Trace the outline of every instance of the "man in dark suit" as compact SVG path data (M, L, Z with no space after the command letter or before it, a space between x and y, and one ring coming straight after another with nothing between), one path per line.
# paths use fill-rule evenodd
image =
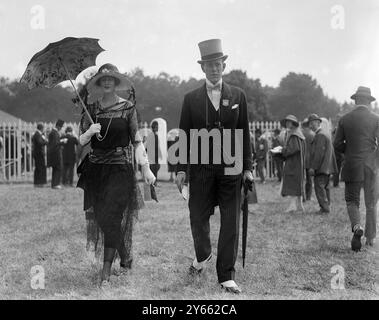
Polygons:
M52 168L52 174L51 187L54 189L62 189L61 185L62 167L62 157L61 146L65 140L61 141L60 132L64 124L64 120L57 120L55 128L52 129L48 136L47 157L47 166Z
M34 187L43 187L43 185L47 184L46 169L45 151L45 147L47 143L47 140L44 134L44 127L42 123L38 123L36 131L32 137L32 154L34 161L35 168L34 173Z
M352 250L357 251L361 250L361 238L363 235L363 230L361 223L359 208L360 202L360 191L363 186L366 210L366 224L365 229L366 245L373 246L374 240L376 236L376 204L377 200L376 191L376 176L377 168L376 159L379 137L379 116L369 110L370 103L376 99L371 96L371 89L364 87L359 87L356 93L351 96L356 105L355 109L345 115L340 119L335 137L334 146L338 152L344 153L345 159L341 174L342 178L345 182L345 199L353 233L353 237L351 243Z
M78 138L73 135L73 130L71 126L68 126L65 131L65 136L64 136L67 140L63 147L63 170L62 181L63 185L68 186L73 186L74 167L77 160L77 146L79 145Z
M330 213L330 191L329 187L330 175L335 173L337 165L336 162L331 137L328 132L321 128L322 119L316 114L311 114L308 118L309 126L315 134L312 144L310 156L310 175L314 177L314 184L315 192L320 208L319 214Z
M246 180L253 181L252 170L252 159L246 97L243 91L222 81L222 74L226 66L225 61L227 57L222 52L220 39L213 39L198 43L202 58L199 62L207 80L204 85L185 95L181 113L179 143L185 138L185 147L187 151L187 159L178 161L176 182L180 191L185 183L187 171L189 165L189 199L190 221L196 256L190 268L190 274L199 274L212 254L209 219L214 212L214 207L218 205L220 209L221 225L218 243L217 260L217 270L218 280L222 288L231 293L241 293L240 289L234 280L238 245L241 190L242 181ZM193 135L195 131L202 133L214 133L218 138L208 139L207 144L201 138L201 147L198 146L199 136ZM229 172L231 160L226 154L230 147L235 154L235 162L237 170ZM224 146L229 134L233 137L229 146ZM201 154L196 154L196 150L201 150Z

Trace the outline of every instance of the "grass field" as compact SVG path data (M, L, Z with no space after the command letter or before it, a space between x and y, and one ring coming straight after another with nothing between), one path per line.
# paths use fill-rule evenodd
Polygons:
M112 275L110 288L102 289L97 287L100 264L94 263L86 251L85 221L82 209L82 190L69 188L59 191L48 188L36 189L31 185L0 185L0 299L307 299L379 299L379 252L378 245L354 254L350 249L351 234L343 200L343 188L332 189L332 212L327 216L321 216L314 213L318 208L316 200L306 204L307 213L284 213L286 203L278 194L279 185L273 181L265 185L257 184L259 204L250 208L247 260L245 269L242 269L241 248L236 266L236 280L243 290L243 294L236 296L224 293L220 289L216 279L215 262L219 222L218 211L211 219L212 244L214 257L200 278L192 279L186 274L193 257L193 246L189 224L188 210L174 184L162 181L157 191L160 203L147 202L145 209L141 211L134 233L134 265L129 274L120 276ZM31 286L31 267L41 265L45 272L45 289L33 290ZM342 266L345 273L345 290L331 290L331 280L335 276L330 269L336 265Z

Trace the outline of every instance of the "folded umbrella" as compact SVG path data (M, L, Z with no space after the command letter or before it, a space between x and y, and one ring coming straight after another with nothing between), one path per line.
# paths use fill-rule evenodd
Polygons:
M243 269L245 266L246 251L247 241L248 218L248 216L249 190L251 194L254 202L255 203L257 203L257 197L256 192L255 185L254 181L252 181L246 180L243 184L243 197L242 210L243 214L242 229L242 249Z
M69 80L92 124L93 120L90 115L72 80L76 78L80 72L87 68L96 64L96 58L98 54L105 50L98 44L99 39L87 38L81 38L67 37L60 41L51 43L44 49L33 56L28 65L20 81L21 82L27 84L29 89L37 87L42 87L51 88L63 81Z

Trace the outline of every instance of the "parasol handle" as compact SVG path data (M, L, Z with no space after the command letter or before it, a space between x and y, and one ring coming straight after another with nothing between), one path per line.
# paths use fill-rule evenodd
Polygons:
M78 92L75 85L73 83L70 76L68 71L65 65L60 57L58 57L58 59L63 67L70 82L82 105L89 119L91 124L94 124L94 122L84 102ZM99 138L101 138L102 137L99 132L95 135Z
M68 78L72 86L80 101L87 115L88 116L91 123L92 124L94 124L93 120L88 110L78 92L74 84L73 83L68 71L65 65L60 57L58 58L65 71Z

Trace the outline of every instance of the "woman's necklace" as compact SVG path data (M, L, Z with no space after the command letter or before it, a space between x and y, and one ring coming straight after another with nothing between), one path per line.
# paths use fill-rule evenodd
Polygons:
M108 123L106 131L104 135L100 139L99 135L96 135L97 140L101 142L104 140L105 140L106 137L110 126L113 118L115 114L117 111L116 109L115 112L113 112L111 117ZM98 120L98 114L96 114L96 124ZM113 105L112 103L108 108L114 105L115 105L116 101ZM107 108L102 109L101 107L102 111L105 109ZM101 106L101 103L100 104Z

